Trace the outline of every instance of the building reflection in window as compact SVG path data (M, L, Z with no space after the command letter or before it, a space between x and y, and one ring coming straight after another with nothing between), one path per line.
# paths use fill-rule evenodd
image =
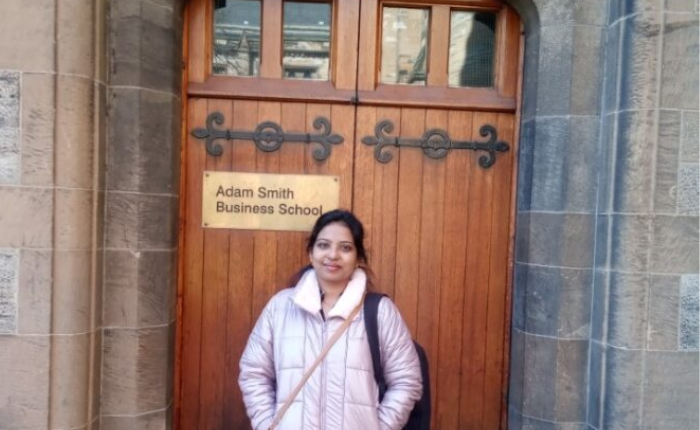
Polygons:
M453 11L451 15L451 29L449 59L449 86L454 87L493 87L493 72L494 66L495 36L496 14L484 12Z
M260 59L261 17L261 5L260 0L214 0L214 13L212 63L212 73L220 75L237 76L258 76Z
M387 84L398 84L425 85L426 82L429 10L422 8L409 8L383 7L381 67L380 82Z
M331 5L327 3L294 2L289 1L284 3L283 52L283 72L285 78L294 79L329 80L331 20Z

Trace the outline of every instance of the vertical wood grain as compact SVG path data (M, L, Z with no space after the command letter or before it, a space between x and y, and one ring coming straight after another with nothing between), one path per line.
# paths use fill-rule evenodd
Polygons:
M356 86L357 63L358 57L358 21L360 18L360 0L345 0L333 3L335 10L333 12L334 17L333 22L336 27L334 33L335 37L333 46L336 48L334 52L335 58L332 59L333 68L332 72L335 77L335 84L337 89L354 90Z
M376 77L379 51L378 46L382 46L379 39L381 20L380 13L377 0L361 0L361 7L360 34L359 52L363 55L358 56L358 70L357 87L359 91L369 91L374 90L376 83Z
M430 28L429 47L428 81L428 85L435 86L448 86L448 61L450 41L450 6L437 5L432 7Z
M277 79L282 77L282 45L283 35L282 31L283 21L283 0L266 0L262 2L262 24L261 41L260 64L260 77Z

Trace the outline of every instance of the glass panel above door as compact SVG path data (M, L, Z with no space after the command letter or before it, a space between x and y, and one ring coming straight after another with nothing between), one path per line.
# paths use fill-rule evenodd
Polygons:
M380 82L386 84L396 84L425 85L428 55L428 35L429 9L413 8L383 7L382 26L381 65Z
M289 1L284 3L283 51L283 73L286 79L329 80L331 33L331 4L325 3L295 2Z
M449 87L493 87L494 76L495 36L496 14L487 12L452 11L451 18L450 48L449 53Z
M212 73L217 75L240 76L259 76L261 25L261 0L213 0L214 4L213 46L212 57Z

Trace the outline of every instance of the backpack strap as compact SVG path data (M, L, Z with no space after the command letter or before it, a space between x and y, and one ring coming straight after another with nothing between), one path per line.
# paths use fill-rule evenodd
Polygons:
M381 363L380 349L378 331L378 309L380 301L386 295L371 292L366 295L364 303L364 321L373 364L374 378L379 388L379 402L383 399L387 387Z

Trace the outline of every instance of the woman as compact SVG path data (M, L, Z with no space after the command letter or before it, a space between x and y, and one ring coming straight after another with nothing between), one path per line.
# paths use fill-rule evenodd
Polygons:
M239 382L249 417L255 430L268 430L277 412L283 405L323 348L324 344L362 301L368 286L367 273L362 268L367 262L363 241L363 227L359 220L349 211L336 210L323 214L317 221L308 240L307 250L311 264L301 270L295 285L278 293L269 301L258 320L241 358ZM389 299L382 299L378 311L378 318L381 359L388 387L380 405L362 312L353 320L293 401L276 430L398 430L402 428L422 390L419 360L409 332L396 307Z

